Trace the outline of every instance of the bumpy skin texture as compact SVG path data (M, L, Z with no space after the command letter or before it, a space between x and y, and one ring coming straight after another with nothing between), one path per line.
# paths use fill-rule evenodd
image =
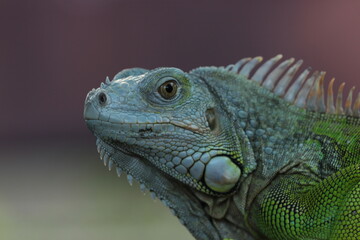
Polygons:
M107 80L101 87L90 92L85 101L84 117L89 128L97 138L98 150L102 159L110 167L115 166L118 172L127 172L129 181L135 178L143 187L148 189L168 206L197 239L360 239L360 121L359 116L360 94L353 105L350 96L343 110L339 100L335 107L330 96L324 105L323 74L316 73L307 79L308 69L298 76L300 80L292 81L301 61L291 66L293 59L285 61L272 71L273 65L280 59L278 55L264 64L251 76L260 58L242 59L237 64L226 67L202 67L187 73L175 68L163 68L148 70L137 68L125 70L116 75L112 81ZM285 81L294 82L289 88ZM329 90L332 96L332 82Z

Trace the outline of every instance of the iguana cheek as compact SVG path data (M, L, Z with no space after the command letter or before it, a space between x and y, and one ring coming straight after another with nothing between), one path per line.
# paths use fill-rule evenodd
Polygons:
M233 163L230 158L223 156L219 156L211 159L207 165L205 171L205 177L204 177L206 185L211 189L217 192L226 192L235 186L239 179L241 172L238 166Z

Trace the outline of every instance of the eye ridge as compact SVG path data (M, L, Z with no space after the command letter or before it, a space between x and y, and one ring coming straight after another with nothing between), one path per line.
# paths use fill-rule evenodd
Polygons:
M160 85L159 89L158 87L158 92L164 99L169 100L175 97L177 93L178 89L178 83L174 80L169 80Z

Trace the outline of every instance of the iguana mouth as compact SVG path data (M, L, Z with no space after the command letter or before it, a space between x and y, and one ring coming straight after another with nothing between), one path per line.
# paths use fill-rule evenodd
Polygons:
M230 196L236 189L241 172L240 167L231 162L231 155L227 155L225 151L221 149L208 151L204 147L186 151L182 148L175 154L170 153L167 157L163 157L165 163L161 160L155 159L159 156L155 156L149 160L146 156L147 152L143 151L153 152L156 148L156 144L150 145L141 149L132 147L139 141L147 141L150 139L159 142L159 139L170 139L176 131L179 137L189 134L191 130L168 123L159 124L137 123L114 123L109 121L94 119L85 119L90 129L95 132L98 139L97 147L100 157L110 169L117 164L117 171L121 172L128 169L123 167L122 162L115 157L110 158L116 151L120 151L124 155L141 160L142 164L146 165L149 170L159 172L162 178L171 179L176 179L194 189L203 191L215 196ZM132 182L134 174L128 173L128 181ZM191 172L182 178L176 176L181 176L182 171ZM141 174L138 174L137 180L141 183L146 182L141 180ZM179 149L177 148L171 150L174 151Z

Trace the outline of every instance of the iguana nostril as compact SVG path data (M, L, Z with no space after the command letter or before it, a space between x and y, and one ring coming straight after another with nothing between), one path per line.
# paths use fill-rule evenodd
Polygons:
M101 106L104 106L107 102L107 97L105 93L104 92L100 92L102 93L99 93L98 97L98 101Z

